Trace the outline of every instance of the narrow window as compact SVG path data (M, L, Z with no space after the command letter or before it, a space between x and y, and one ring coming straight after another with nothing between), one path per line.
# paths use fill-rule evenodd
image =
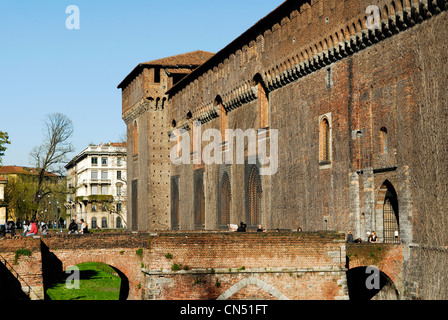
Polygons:
M218 96L215 102L219 109L220 125L220 130L222 139L222 143L226 141L226 131L228 128L228 118L227 113L223 105L222 99Z
M380 141L381 153L384 154L388 154L388 132L386 127L382 127L380 130Z
M320 126L320 158L319 160L321 165L331 164L331 132L330 123L327 117L326 116L321 119Z
M333 79L332 70L331 68L327 68L326 71L325 80L326 84L326 88L329 89L330 89L333 84Z
M231 202L232 198L231 191L231 186L229 177L227 173L224 173L221 185L221 193L220 206L219 219L219 223L221 227L226 227L229 223L230 225L231 207Z
M97 221L96 217L93 217L91 221L92 229L96 229L97 227Z
M133 155L136 156L138 155L138 130L137 123L135 120L133 127Z
M270 125L270 121L269 116L270 118L269 107L269 102L267 93L260 76L260 80L259 80L257 85L258 91L258 100L259 122L259 128L262 129L268 128Z
M159 68L155 68L154 71L154 83L160 83L160 73L161 69Z
M172 177L171 182L171 229L174 230L180 230L180 204L179 191L179 187L178 183L179 181L179 177Z
M258 168L256 166L252 166L251 172L249 176L248 187L248 215L247 220L249 225L253 227L257 227L258 225L262 223L262 208L261 204L262 198L262 188L261 181Z
M194 201L195 217L195 230L205 230L205 198L203 182L203 174L201 170L197 171L199 172L195 172L195 191L194 189L195 195Z
M102 228L105 229L107 228L107 218L103 217L102 220Z

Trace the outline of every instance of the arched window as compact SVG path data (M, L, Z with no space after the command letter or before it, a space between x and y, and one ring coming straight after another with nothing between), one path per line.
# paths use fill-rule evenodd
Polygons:
M329 118L325 115L320 121L320 129L319 127L320 132L319 157L320 164L324 165L326 164L330 164L331 162L331 130Z
M262 223L262 186L259 171L257 167L253 166L250 172L248 183L248 188L247 193L248 197L247 218L247 222L249 226L255 227Z
M198 230L204 230L205 228L205 198L203 182L203 175L202 171L196 174L194 190L195 197L194 199L195 221L195 229Z
M107 220L107 218L103 217L102 220L102 228L105 229L108 227Z
M133 135L132 133L133 141L133 154L134 156L138 155L138 132L137 121L134 121L133 128Z
M229 177L226 171L223 175L221 183L220 196L220 200L219 221L219 225L222 227L226 227L229 223L230 225L231 207L231 202L232 198L231 191L231 186Z
M116 220L116 227L117 229L121 229L122 227L122 221L121 217L117 217Z
M96 229L97 227L97 219L96 217L92 217L91 222L91 229Z
M380 130L380 139L379 139L381 151L382 154L388 154L388 132L386 127L382 127Z

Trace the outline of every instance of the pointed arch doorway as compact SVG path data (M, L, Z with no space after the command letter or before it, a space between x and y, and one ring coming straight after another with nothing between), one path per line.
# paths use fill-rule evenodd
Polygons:
M377 206L377 211L378 215L381 219L379 226L382 227L382 239L384 243L399 244L401 243L400 234L400 225L399 212L398 199L397 194L393 186L390 181L386 180L381 187L378 195Z

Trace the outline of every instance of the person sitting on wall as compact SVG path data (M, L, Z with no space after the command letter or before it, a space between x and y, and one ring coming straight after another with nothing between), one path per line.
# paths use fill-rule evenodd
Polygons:
M377 237L375 231L372 231L371 238L370 236L369 242L372 243L377 243L378 239L377 241Z
M12 238L13 236L14 238L15 231L15 227L14 222L10 221L6 223L5 228L5 233L6 235L10 234Z
M267 232L267 230L263 229L262 225L260 224L259 223L257 230L257 232Z
M73 233L78 234L78 225L75 221L73 218L69 226L69 230L68 234L72 234Z
M81 228L80 233L83 234L88 234L89 232L88 228L88 224L84 221L84 219L79 220L81 221Z
M239 228L238 226L237 232L246 232L246 229L247 225L245 223L241 222Z
M229 231L234 232L236 232L238 228L239 227L235 224L228 224Z
M351 231L348 231L348 233L346 243L354 243L354 238Z
M48 229L46 224L43 224L41 228L41 235L47 235L48 233Z
M23 223L23 229L22 236L26 236L27 234L30 230L30 222L27 220L26 219Z
M30 231L25 235L28 236L32 236L37 235L38 231L38 229L36 221L33 219L31 222L31 226Z

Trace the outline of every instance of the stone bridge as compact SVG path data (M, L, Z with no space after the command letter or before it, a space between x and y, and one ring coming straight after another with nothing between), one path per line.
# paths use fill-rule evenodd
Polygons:
M192 233L167 232L158 234L141 233L97 234L78 236L56 235L31 238L0 239L0 299L12 298L11 291L16 299L45 299L45 288L61 273L69 267L86 262L102 262L114 268L123 280L119 299L138 300L238 300L244 299L325 300L350 299L353 294L364 294L357 291L357 283L366 283L361 274L367 266L376 265L385 276L388 294L381 297L396 298L391 292L399 291L401 272L401 247L345 245L344 234L327 232L323 233L228 233L224 232Z

